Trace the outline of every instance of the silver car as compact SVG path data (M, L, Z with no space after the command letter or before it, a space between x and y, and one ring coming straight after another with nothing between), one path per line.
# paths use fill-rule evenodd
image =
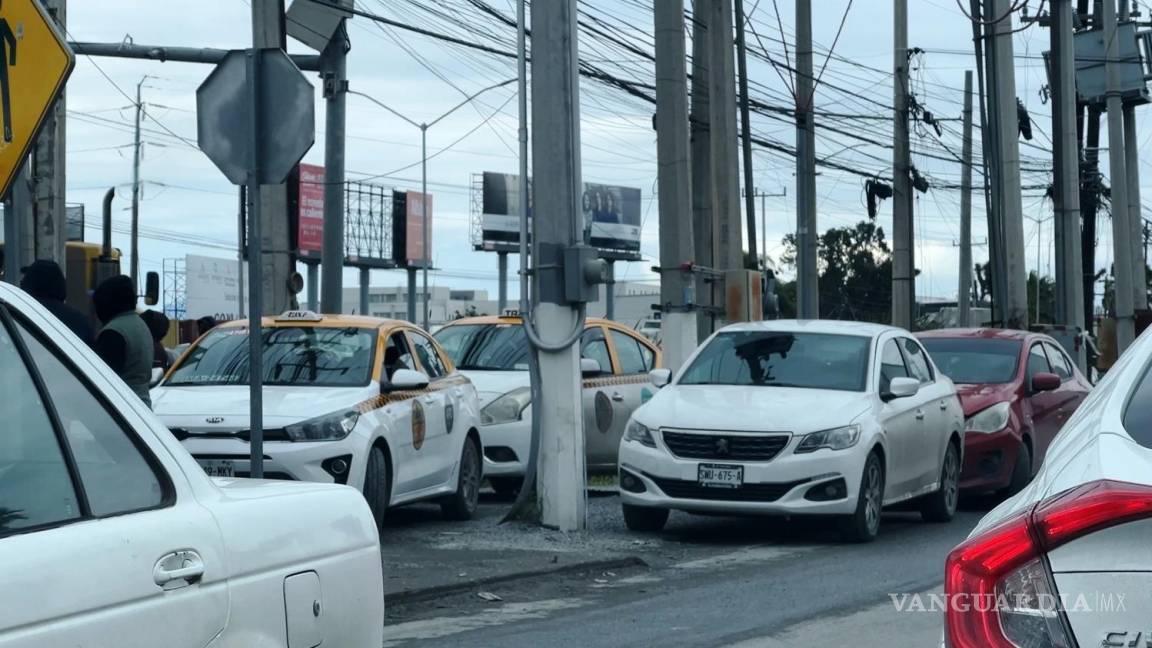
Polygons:
M1124 355L1058 434L1039 473L1028 487L990 512L966 541L951 552L945 564L945 640L953 648L980 648L1022 646L1051 647L1152 647L1152 457L1152 334L1143 335Z

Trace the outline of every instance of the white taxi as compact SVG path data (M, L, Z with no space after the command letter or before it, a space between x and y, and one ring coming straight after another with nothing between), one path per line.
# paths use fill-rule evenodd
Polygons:
M322 315L297 311L264 320L264 478L349 484L362 491L380 524L388 507L419 500L437 500L449 519L468 519L475 513L483 470L477 393L470 381L458 372L433 338L409 323L376 318ZM154 410L210 476L249 476L249 442L248 331L246 319L218 326L192 345L151 392Z
M484 316L457 320L437 331L435 336L456 364L475 384L480 396L481 412L481 431L485 452L485 474L496 492L515 492L521 484L527 462L531 437L531 403L528 366L528 344L519 314L509 313L500 317ZM618 448L626 423L634 411L656 391L648 381L648 371L661 366L661 354L658 347L635 330L609 320L588 317L580 344L583 375L582 392L585 427L586 462L590 473L616 473Z
M0 283L0 496L0 647L19 648L74 646L197 648L209 646L380 646L383 640L384 595L379 535L370 510L357 491L342 485L209 478L142 401L67 327L25 293Z

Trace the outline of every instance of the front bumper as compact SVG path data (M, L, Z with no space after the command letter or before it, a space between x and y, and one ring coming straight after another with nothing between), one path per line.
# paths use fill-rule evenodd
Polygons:
M679 458L670 453L658 438L656 449L635 442L623 441L620 448L621 501L629 505L711 513L784 515L841 515L855 512L863 466L869 450L862 442L850 449L841 451L823 450L801 455L792 454L799 438L794 439L771 461L749 462ZM743 465L744 487L731 490L698 486L698 468L701 463ZM810 492L820 491L837 483L844 484L839 497L824 501L810 499ZM643 486L641 492L624 488L623 483L629 474Z
M1007 487L1010 483L1021 441L1011 424L1002 430L994 433L966 433L964 439L965 448L963 468L961 473L960 486L961 490L973 493L992 491Z
M525 410L525 415L518 421L480 427L480 434L484 452L484 476L489 477L522 477L525 473L530 450L531 434L530 410Z
M266 479L280 479L329 483L344 483L362 490L365 468L366 456L359 441L353 441L354 435L343 440L324 442L300 442L266 441L264 445L264 475ZM224 460L233 462L236 477L249 477L251 469L250 460L250 444L239 439L209 438L199 438L192 436L181 442L195 459L214 461ZM345 458L348 467L344 474L335 474L329 471L330 459Z

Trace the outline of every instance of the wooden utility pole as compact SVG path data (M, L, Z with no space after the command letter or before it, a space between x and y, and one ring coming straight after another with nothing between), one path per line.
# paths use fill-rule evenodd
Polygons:
M959 289L958 296L959 326L964 327L972 326L970 308L973 266L971 245L972 186L973 80L972 71L965 71L964 97L961 182Z

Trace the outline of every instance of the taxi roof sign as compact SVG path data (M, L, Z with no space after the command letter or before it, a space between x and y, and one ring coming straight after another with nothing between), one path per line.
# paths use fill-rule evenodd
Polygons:
M276 317L276 321L295 321L318 322L323 320L323 316L312 311L304 310L289 310Z
M52 18L45 12L38 0L1 0L0 5L0 194L6 193L75 65L75 57Z

